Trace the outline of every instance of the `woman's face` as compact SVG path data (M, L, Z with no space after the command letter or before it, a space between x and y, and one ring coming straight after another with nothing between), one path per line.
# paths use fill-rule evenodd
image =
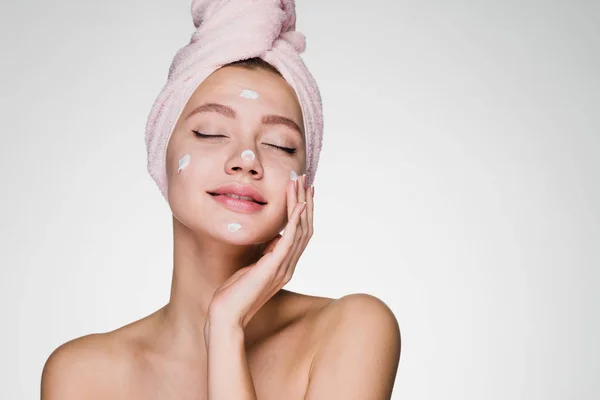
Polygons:
M292 174L304 174L306 161L304 131L301 109L294 91L282 77L265 70L253 70L232 66L217 70L201 83L186 105L176 125L168 145L166 159L168 183L169 203L175 218L195 232L202 232L220 240L242 245L262 243L272 238L284 228L287 220L286 186ZM235 194L236 187L240 194L251 194L258 202L241 200L229 195L216 192Z

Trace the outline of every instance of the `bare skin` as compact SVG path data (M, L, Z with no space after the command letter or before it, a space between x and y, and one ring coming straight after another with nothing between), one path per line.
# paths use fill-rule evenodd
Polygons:
M169 183L169 201L173 214L174 248L174 273L169 303L149 316L111 332L86 336L64 344L55 351L45 366L42 387L42 398L52 400L55 392L67 400L70 392L74 398L125 399L206 399L207 353L203 331L212 294L238 269L257 260L265 242L279 233L287 223L285 189L292 169L300 175L304 172L305 153L301 110L293 91L282 78L268 71L226 67L216 72L203 82L186 105L171 137L167 152L167 172ZM300 398L306 387L312 357L317 347L319 314L333 300L280 290L259 310L244 331L249 366L257 392L262 398L287 399ZM227 182L239 182L257 187L268 201L268 206L258 214L236 214L215 204L206 191ZM205 103L225 104L237 111L235 120L212 111L193 115L193 110ZM259 117L272 114L284 116L295 122L302 132L297 132L285 125L263 126ZM260 88L260 100L250 100L239 96L240 91L247 88ZM245 228L234 236L223 228L231 220L241 221ZM177 172L178 159L185 153L192 155L192 164L183 172ZM198 139L191 130L212 134L227 134L227 139ZM238 155L248 147L257 154L256 161L244 160ZM274 148L270 144L298 148L293 156Z
M268 243L287 226L289 207L286 192L292 170L300 176L305 172L305 139L301 109L294 92L284 79L270 71L225 67L212 74L202 83L187 103L173 131L166 153L169 201L173 217L174 258L170 300L165 306L148 316L111 332L89 335L67 342L54 351L44 366L41 388L42 400L101 399L207 399L207 347L204 334L213 295L237 271L259 260ZM337 299L300 294L280 289L262 306L243 329L247 364L258 399L289 399L356 398L389 399L399 359L400 343L397 321L384 303L370 295L356 294ZM247 214L233 212L220 205L209 192L220 185L230 183L250 185L260 191L268 203L259 212ZM258 90L259 99L241 98L240 92L246 89ZM192 162L178 173L178 159L188 153ZM234 233L227 231L229 222L239 222L244 228ZM225 105L236 114L214 105L198 113L192 112L205 104ZM305 189L299 189L297 201L311 203ZM239 154L250 148L257 156L253 159L243 159ZM294 148L296 152L288 153L275 146ZM194 131L221 137L204 138ZM273 115L285 118L289 123L280 123Z
M54 373L68 375L72 386L70 390L89 399L206 399L206 349L196 348L197 353L185 356L175 356L160 344L164 323L164 307L151 315L111 332L86 336L67 343L55 351L55 363L61 370ZM259 337L247 337L246 344L249 365L258 396L262 399L304 399L311 362L318 347L318 342L328 328L325 320L328 307L335 299L310 296L282 290L273 299L277 304L269 304L277 310L266 332Z

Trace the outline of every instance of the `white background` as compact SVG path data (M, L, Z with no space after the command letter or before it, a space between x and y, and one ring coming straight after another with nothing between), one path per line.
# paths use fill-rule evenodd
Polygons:
M321 87L325 116L324 145L315 184L316 231L287 289L304 293L337 298L349 293L368 292L387 302L399 320L404 344L393 399L544 399L598 399L600 395L599 295L600 229L600 2L591 1L345 1L297 0L298 29L307 36L305 60ZM0 399L38 399L41 370L49 354L61 343L85 334L112 330L153 312L168 300L172 263L170 210L146 171L144 128L151 105L165 82L172 56L193 34L189 0L49 1L3 1L0 13L2 134L0 165L2 170L0 280L2 316L0 364Z

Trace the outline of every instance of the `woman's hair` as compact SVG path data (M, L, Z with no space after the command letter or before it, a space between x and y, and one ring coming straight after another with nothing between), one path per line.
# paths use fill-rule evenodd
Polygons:
M281 76L281 73L273 66L261 58L257 57L252 57L254 58L245 59L232 62L223 66L236 66L252 70L262 69L276 74Z

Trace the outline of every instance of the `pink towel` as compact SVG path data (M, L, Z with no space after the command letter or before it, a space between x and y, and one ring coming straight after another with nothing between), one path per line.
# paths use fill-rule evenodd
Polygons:
M152 106L146 126L146 146L148 154L148 172L155 181L164 197L168 201L166 168L165 163L167 145L173 129L185 105L199 84L213 72L227 63L249 58L260 57L275 67L296 93L302 110L305 130L307 159L306 164L307 183L311 185L314 180L322 144L323 119L320 93L316 82L299 55L305 48L305 38L303 34L295 30L295 0L193 0L191 10L196 31L192 35L190 42L176 53L169 70L167 82Z

